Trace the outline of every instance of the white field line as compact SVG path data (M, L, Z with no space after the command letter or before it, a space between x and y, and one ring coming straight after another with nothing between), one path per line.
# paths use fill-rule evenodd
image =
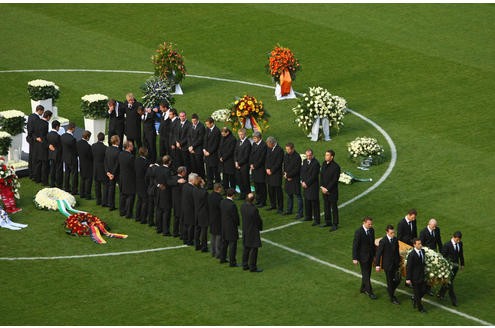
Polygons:
M261 231L262 234L273 231L284 229L293 225L299 224L303 222L299 221L293 221L293 222L283 225L274 227Z
M372 186L359 195L346 202L341 204L339 208L346 206L363 197L375 189L389 177L396 163L397 157L397 151L393 141L386 131L373 121L358 113L350 109L349 112L359 117L374 126L386 139L391 149L391 161L384 175ZM89 257L112 256L162 251L163 250L176 249L188 247L185 245L176 246L152 249L135 251L95 254L67 256L43 257L38 257L0 258L0 260L41 260L68 259ZM153 74L152 72L140 71L114 70L76 69L34 69L32 70L10 70L0 71L0 73L44 72L92 72L115 73L146 74ZM262 238L263 241L274 246L304 257L310 260L318 263L341 271L359 278L362 276L355 272L327 262L310 255L266 239ZM435 302L425 299L424 302L431 304L451 313L461 316L484 325L493 326L493 324L483 320L453 309L447 307ZM187 75L191 77L227 82L244 84L273 89L275 87L243 81L196 75ZM302 222L297 221L278 227L271 228L263 232L279 230ZM386 284L372 279L371 281L375 284L386 286ZM412 294L397 288L398 292L408 295Z
M283 245L264 238L261 238L262 241L276 247L280 248L296 255L298 255L325 266L335 269L358 278L361 278L361 274L320 259L308 254ZM423 299L424 302L438 307L444 310L476 322L480 324L489 326L493 326L493 324L478 318L459 311L445 306L436 302L427 299ZM386 288L386 283L372 279L371 280L373 284L382 286ZM401 289L397 289L398 292L411 296L413 295L406 291Z

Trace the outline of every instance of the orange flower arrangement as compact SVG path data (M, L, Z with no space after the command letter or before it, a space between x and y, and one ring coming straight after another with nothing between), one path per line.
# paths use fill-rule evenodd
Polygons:
M269 116L265 111L262 100L258 101L254 96L244 95L243 97L237 99L227 107L230 111L229 121L234 132L241 128L247 127L251 127L255 130L261 131L263 129L267 129L268 127L266 118Z
M286 69L290 75L292 80L295 80L297 71L301 70L301 66L299 62L295 57L292 51L288 48L283 47L278 44L270 53L269 62L266 66L267 71L273 78L274 82L280 82L280 77Z

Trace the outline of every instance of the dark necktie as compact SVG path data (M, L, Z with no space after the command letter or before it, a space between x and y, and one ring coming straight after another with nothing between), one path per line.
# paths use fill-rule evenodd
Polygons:
M422 253L423 252L419 251L419 256L422 263L423 263L423 258Z
M459 253L459 248L457 243L456 243L454 248L456 253Z
M412 221L410 221L409 224L411 232L413 231L413 228Z
M431 231L431 235L434 239L435 235L434 230Z

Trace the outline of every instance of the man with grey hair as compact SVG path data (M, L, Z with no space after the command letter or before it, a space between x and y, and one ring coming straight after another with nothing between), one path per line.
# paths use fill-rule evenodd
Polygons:
M265 163L266 176L266 180L268 187L268 193L270 201L271 207L267 210L272 210L277 209L277 213L283 214L283 203L282 180L282 168L284 153L281 147L277 144L277 140L271 136L266 139L267 148L267 153Z
M141 133L141 115L138 111L138 107L142 107L141 103L137 102L133 94L129 92L126 96L126 101L123 105L125 112L125 129L124 129L127 140L133 142L133 146L137 149L142 146Z
M440 251L443 245L441 240L440 229L437 225L436 219L432 218L429 221L427 226L420 232L419 237L422 241L422 245L427 247L436 251Z
M253 142L249 159L251 173L253 177L253 181L255 186L256 198L256 206L261 207L266 206L266 181L265 160L267 152L267 148L266 143L262 140L262 136L259 131L255 131L252 136Z
M235 167L237 171L237 175L236 180L239 186L240 190L240 199L244 199L250 191L249 168L249 158L251 150L251 145L250 141L246 138L246 129L242 128L238 130L239 139L236 143L234 153L234 157Z

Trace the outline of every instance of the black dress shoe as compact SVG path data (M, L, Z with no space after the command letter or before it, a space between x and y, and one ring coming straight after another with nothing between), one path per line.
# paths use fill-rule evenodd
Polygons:
M434 295L433 291L429 290L428 290L427 294L430 296L434 296Z
M452 303L453 306L456 307L458 306L457 301L453 300Z
M377 299L376 295L371 292L372 293L365 291L364 293L371 299L375 300Z
M427 311L423 308L422 308L418 310L420 311L418 312L422 313L426 313Z
M283 211L283 215L292 215L292 212L286 212L288 211L284 212Z
M396 305L400 305L400 303L396 297L394 296L391 300L392 303Z
M332 232L337 230L339 228L336 226L332 226L329 231Z
M229 267L240 267L240 265L236 263L232 264L229 264Z
M228 263L228 261L224 260L220 260L220 262L218 263L223 264Z
M243 267L244 272L245 271L249 270L249 267Z
M113 211L117 209L115 207L111 207L110 206L109 211Z
M325 224L319 227L323 228L330 227L330 225L329 224Z
M256 269L254 270L250 270L250 272L259 273L264 271L261 269Z
M312 225L313 226L319 226L319 223L314 222Z

